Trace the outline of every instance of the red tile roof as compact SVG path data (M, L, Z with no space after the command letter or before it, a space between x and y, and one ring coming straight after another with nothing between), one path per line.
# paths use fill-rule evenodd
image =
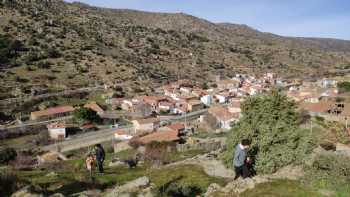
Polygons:
M84 108L88 108L98 113L103 113L104 111L98 104L94 103L89 103L87 104L86 105L85 103Z
M218 119L223 121L227 121L232 119L240 117L239 116L239 112L237 116L237 114L230 113L228 109L224 107L220 106L217 107L213 107L209 108L208 112L214 116Z
M145 136L139 138L138 141L142 144L147 144L152 142L153 141L163 142L163 141L167 142L171 142L176 141L180 139L178 135L179 135L179 132L174 130L171 130L167 131L159 131L151 133Z
M71 112L75 111L73 110L75 109L71 106L61 106L57 107L50 108L43 110L39 111L31 112L31 115L34 116L38 117L54 115L59 114Z
M347 102L344 106L344 108L341 114L343 116L350 116L350 104L348 103Z
M143 124L154 123L161 121L157 118L149 118L145 119L137 119L133 121L137 121L139 124Z
M57 121L56 123L52 123L47 125L47 128L50 129L67 128L65 127L67 126L63 123L59 123Z
M322 101L324 102L314 103L307 103L305 102L301 103L300 107L305 110L313 112L321 113L325 113L332 108L335 104L334 102Z
M121 129L117 129L119 130L116 130L115 134L122 135L126 135L126 134L125 130Z
M185 125L181 123L174 123L176 124L172 124L167 126L166 127L176 131L179 131L185 129Z

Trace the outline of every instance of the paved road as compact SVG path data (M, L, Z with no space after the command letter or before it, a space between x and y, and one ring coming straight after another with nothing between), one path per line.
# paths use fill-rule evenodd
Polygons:
M43 147L42 148L43 150L50 151L56 151L65 152L85 147L91 146L95 144L105 142L113 139L114 135L113 135L116 129L112 128L113 129L107 129L99 130L95 132L91 132L83 134L73 136L69 139L65 140L65 141ZM203 114L207 113L207 109L203 109L198 111L189 113L185 115L174 117L166 121L167 122L176 122L184 120L192 120ZM131 126L123 126L125 127L120 127L120 128L125 130L131 134L134 132L134 128Z

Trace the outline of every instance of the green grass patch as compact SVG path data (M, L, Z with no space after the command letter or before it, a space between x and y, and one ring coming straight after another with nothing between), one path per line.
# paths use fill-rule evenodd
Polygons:
M277 197L309 197L322 197L322 195L312 190L312 189L302 185L301 183L297 181L282 180L278 180L273 182L258 184L254 189L248 190L242 193L240 196L245 197L268 197L272 196Z
M201 167L194 165L180 165L176 166L171 166L151 171L146 174L146 176L149 176L151 181L156 185L156 189L161 193L164 193L168 184L175 181L177 185L181 187L195 187L200 189L201 193L205 192L208 186L212 183L217 183L223 186L226 182L225 179L213 177L208 176Z

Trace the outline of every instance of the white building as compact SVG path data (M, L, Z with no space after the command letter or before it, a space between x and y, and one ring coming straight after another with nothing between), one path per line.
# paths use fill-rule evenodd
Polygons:
M148 119L144 119L132 120L133 126L134 126L135 132L146 131L154 131L159 128L160 124L160 120L156 118L146 118Z
M132 135L128 135L124 130L121 129L117 130L114 134L114 139L120 141L124 141L129 140L133 137Z
M54 123L47 125L47 126L50 138L58 140L64 140L66 137L66 127L64 123Z
M211 95L204 95L206 96L202 96L200 99L203 104L207 106L211 105L213 101L213 99Z

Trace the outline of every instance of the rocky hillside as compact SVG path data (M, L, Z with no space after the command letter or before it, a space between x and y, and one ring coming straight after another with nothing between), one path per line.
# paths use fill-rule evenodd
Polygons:
M176 14L152 13L129 10L108 9L92 7L79 3L66 3L62 1L48 0L19 1L2 0L0 4L0 83L3 87L0 98L13 97L29 91L32 86L39 86L50 89L59 89L85 86L99 82L119 84L128 92L140 92L149 91L159 83L180 78L189 78L201 82L213 79L216 74L231 76L237 71L252 72L259 72L269 70L285 74L298 76L302 73L309 75L326 75L336 72L335 68L347 68L350 63L350 42L341 40L308 38L292 38L279 36L268 33L263 33L244 25L226 24L217 24L182 13Z

